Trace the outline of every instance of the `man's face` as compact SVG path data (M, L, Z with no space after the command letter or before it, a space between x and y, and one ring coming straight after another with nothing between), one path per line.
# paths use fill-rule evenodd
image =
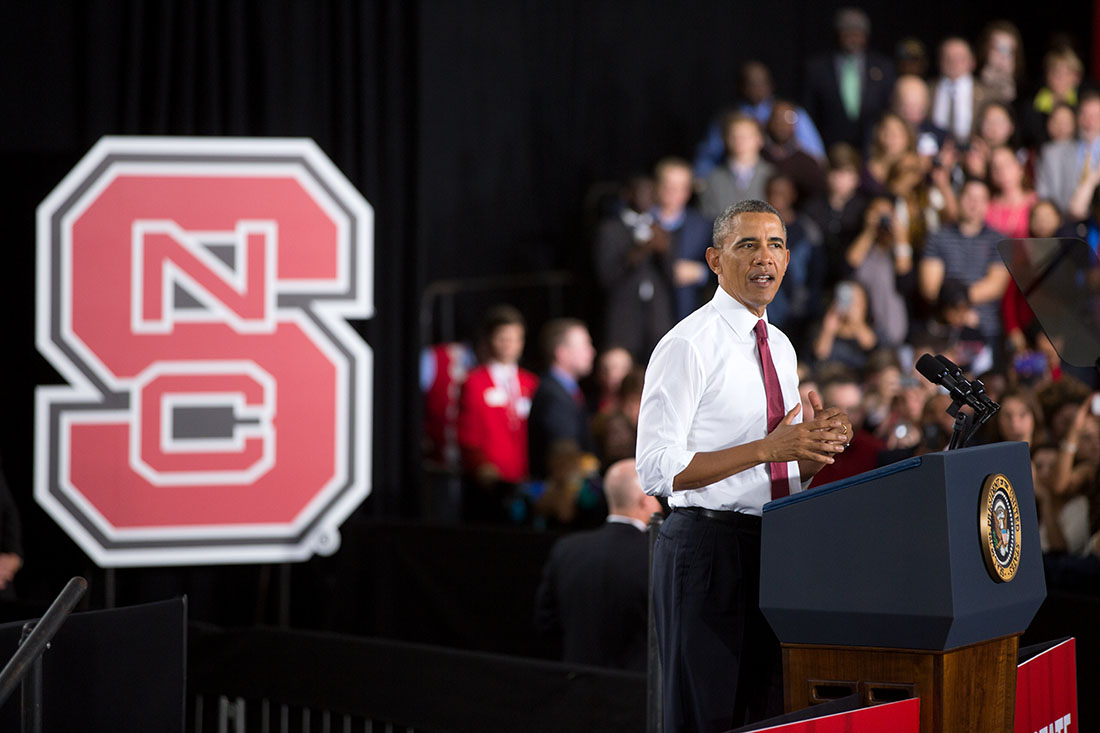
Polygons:
M957 79L972 72L975 64L973 56L969 47L966 43L960 40L955 40L945 43L941 50L940 59L941 74L950 79Z
M1100 99L1091 98L1082 103L1078 111L1078 117L1077 121L1079 134L1082 139L1088 140L1092 140L1100 135Z
M778 217L771 213L751 212L737 215L730 233L718 247L709 247L706 254L708 264L718 277L719 285L732 297L760 317L777 292L788 265L790 258L782 223Z
M915 128L919 126L926 118L930 104L928 89L922 80L916 78L906 77L897 82L895 94L896 112L907 122Z
M868 40L868 36L864 31L854 28L845 28L837 31L838 48L844 53L860 53L866 48Z
M663 169L657 182L657 198L658 204L662 209L679 210L685 207L692 194L692 175L689 169L676 165L670 165Z
M768 132L772 139L780 144L785 144L794 137L795 124L797 120L797 113L794 107L787 103L775 103L768 124Z
M591 372L594 358L596 353L587 328L577 326L568 331L557 351L558 364L576 378L584 377Z
M864 419L864 412L862 404L863 396L863 390L859 385L852 383L837 383L827 386L823 391L822 397L825 407L836 407L842 409L848 416L853 428L857 430L862 427Z
M727 150L735 157L742 157L757 154L764 144L758 124L750 120L743 120L732 124L727 129L726 141Z
M744 70L743 83L743 94L749 103L755 105L771 97L772 91L772 85L769 71L763 64L751 64Z
M977 182L968 182L963 189L959 200L960 210L960 218L964 223L972 224L984 221L989 203L989 192L985 185Z

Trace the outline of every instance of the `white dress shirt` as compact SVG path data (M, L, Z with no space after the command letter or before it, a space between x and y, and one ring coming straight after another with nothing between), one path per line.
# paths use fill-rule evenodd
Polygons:
M719 510L732 510L759 516L763 505L771 499L771 483L767 464L761 464L705 487L673 492L673 480L692 460L696 452L711 452L765 438L767 434L767 408L762 370L753 328L759 319L720 287L712 300L671 329L656 346L646 371L637 437L637 468L646 494L669 497L670 507L696 506ZM788 411L800 402L795 351L788 338L777 328L768 324L770 350L783 393L784 411ZM802 490L797 462L787 463L790 493ZM803 421L800 413L794 422Z
M974 77L968 74L953 80L944 77L937 83L933 102L931 118L935 125L952 133L958 141L964 142L970 138L973 121L974 101ZM954 120L951 119L953 97Z

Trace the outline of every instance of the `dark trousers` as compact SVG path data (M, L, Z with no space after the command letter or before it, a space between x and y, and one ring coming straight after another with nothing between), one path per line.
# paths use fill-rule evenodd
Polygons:
M778 641L759 609L760 518L737 514L734 523L719 521L688 510L677 510L663 523L654 549L653 572L655 617L663 679L664 733L683 731L720 732L782 713L781 658Z

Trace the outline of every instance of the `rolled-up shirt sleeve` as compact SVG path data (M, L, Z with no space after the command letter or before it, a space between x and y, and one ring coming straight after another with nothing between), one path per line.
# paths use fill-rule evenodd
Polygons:
M695 451L688 449L690 429L706 385L705 371L695 347L686 339L673 337L664 339L653 352L646 373L639 418L637 445L637 468L645 494L669 497L673 491L673 480L693 459Z

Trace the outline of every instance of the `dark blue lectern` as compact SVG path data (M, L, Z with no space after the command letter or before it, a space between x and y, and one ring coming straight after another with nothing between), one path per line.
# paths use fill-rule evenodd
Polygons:
M860 692L871 702L921 697L922 731L1012 730L1017 641L1046 596L1028 449L1025 443L1003 443L922 456L769 503L764 507L760 606L783 645L787 709L794 710L834 697Z

